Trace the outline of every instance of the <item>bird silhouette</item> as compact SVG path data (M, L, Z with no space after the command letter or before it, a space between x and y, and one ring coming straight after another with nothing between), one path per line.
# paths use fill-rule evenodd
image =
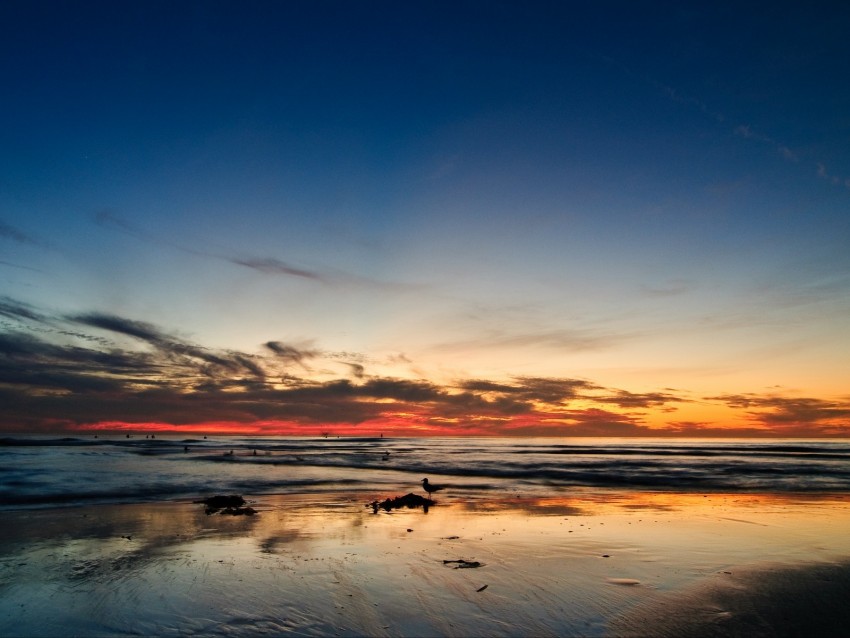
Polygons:
M428 478L423 478L422 481L423 488L429 496L433 493L444 489L444 486L430 484Z

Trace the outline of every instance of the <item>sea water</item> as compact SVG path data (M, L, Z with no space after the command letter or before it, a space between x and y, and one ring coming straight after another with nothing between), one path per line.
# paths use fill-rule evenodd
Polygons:
M486 499L487 495L548 496L579 487L698 492L850 492L850 442L843 440L791 440L490 438L268 437L195 437L135 434L62 437L19 436L0 438L0 502L7 507L24 508L103 503L126 503L192 499L213 493L274 494L347 492L362 498L421 491L420 480L427 475L433 484L443 484L455 496Z

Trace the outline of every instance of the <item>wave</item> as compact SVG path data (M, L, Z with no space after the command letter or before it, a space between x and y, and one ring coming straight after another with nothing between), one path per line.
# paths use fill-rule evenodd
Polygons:
M474 498L476 493L508 490L543 493L575 487L590 487L679 491L850 492L850 443L843 441L726 441L720 442L616 440L586 442L507 439L402 439L363 437L357 439L226 437L208 438L165 436L157 438L4 437L0 443L5 449L0 470L0 503L14 507L184 499L219 491L253 494L350 490L385 490L412 489L423 476L437 476Z

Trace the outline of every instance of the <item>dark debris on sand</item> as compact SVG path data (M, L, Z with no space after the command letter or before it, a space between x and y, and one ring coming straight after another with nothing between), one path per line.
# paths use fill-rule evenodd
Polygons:
M376 500L368 504L367 507L372 507L376 514L379 508L389 512L394 509L405 508L414 508L423 507L426 509L436 503L432 500L413 493L409 493L406 495L392 498L388 498L380 502Z
M218 495L194 502L206 504L205 513L209 515L217 513L234 516L245 515L251 516L257 513L251 506L245 506L246 502L242 496L238 495Z
M457 559L455 560L443 560L443 565L455 564L455 569L468 568L477 568L483 565L480 561L469 561L462 559Z

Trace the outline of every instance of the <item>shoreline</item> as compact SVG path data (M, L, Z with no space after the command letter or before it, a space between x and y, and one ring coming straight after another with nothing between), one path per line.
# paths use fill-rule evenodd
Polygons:
M202 504L187 501L8 511L0 539L0 632L4 635L244 635L262 634L416 636L538 635L579 636L646 635L648 626L658 635L730 635L759 629L745 611L766 606L758 616L778 632L791 604L806 613L780 585L805 581L810 592L824 585L820 615L831 628L845 618L831 583L850 584L850 543L841 531L850 528L849 497L792 501L772 495L703 495L587 490L577 494L547 498L460 499L442 496L430 510L404 509L373 513L365 494L245 495L258 514L251 516L206 515Z

